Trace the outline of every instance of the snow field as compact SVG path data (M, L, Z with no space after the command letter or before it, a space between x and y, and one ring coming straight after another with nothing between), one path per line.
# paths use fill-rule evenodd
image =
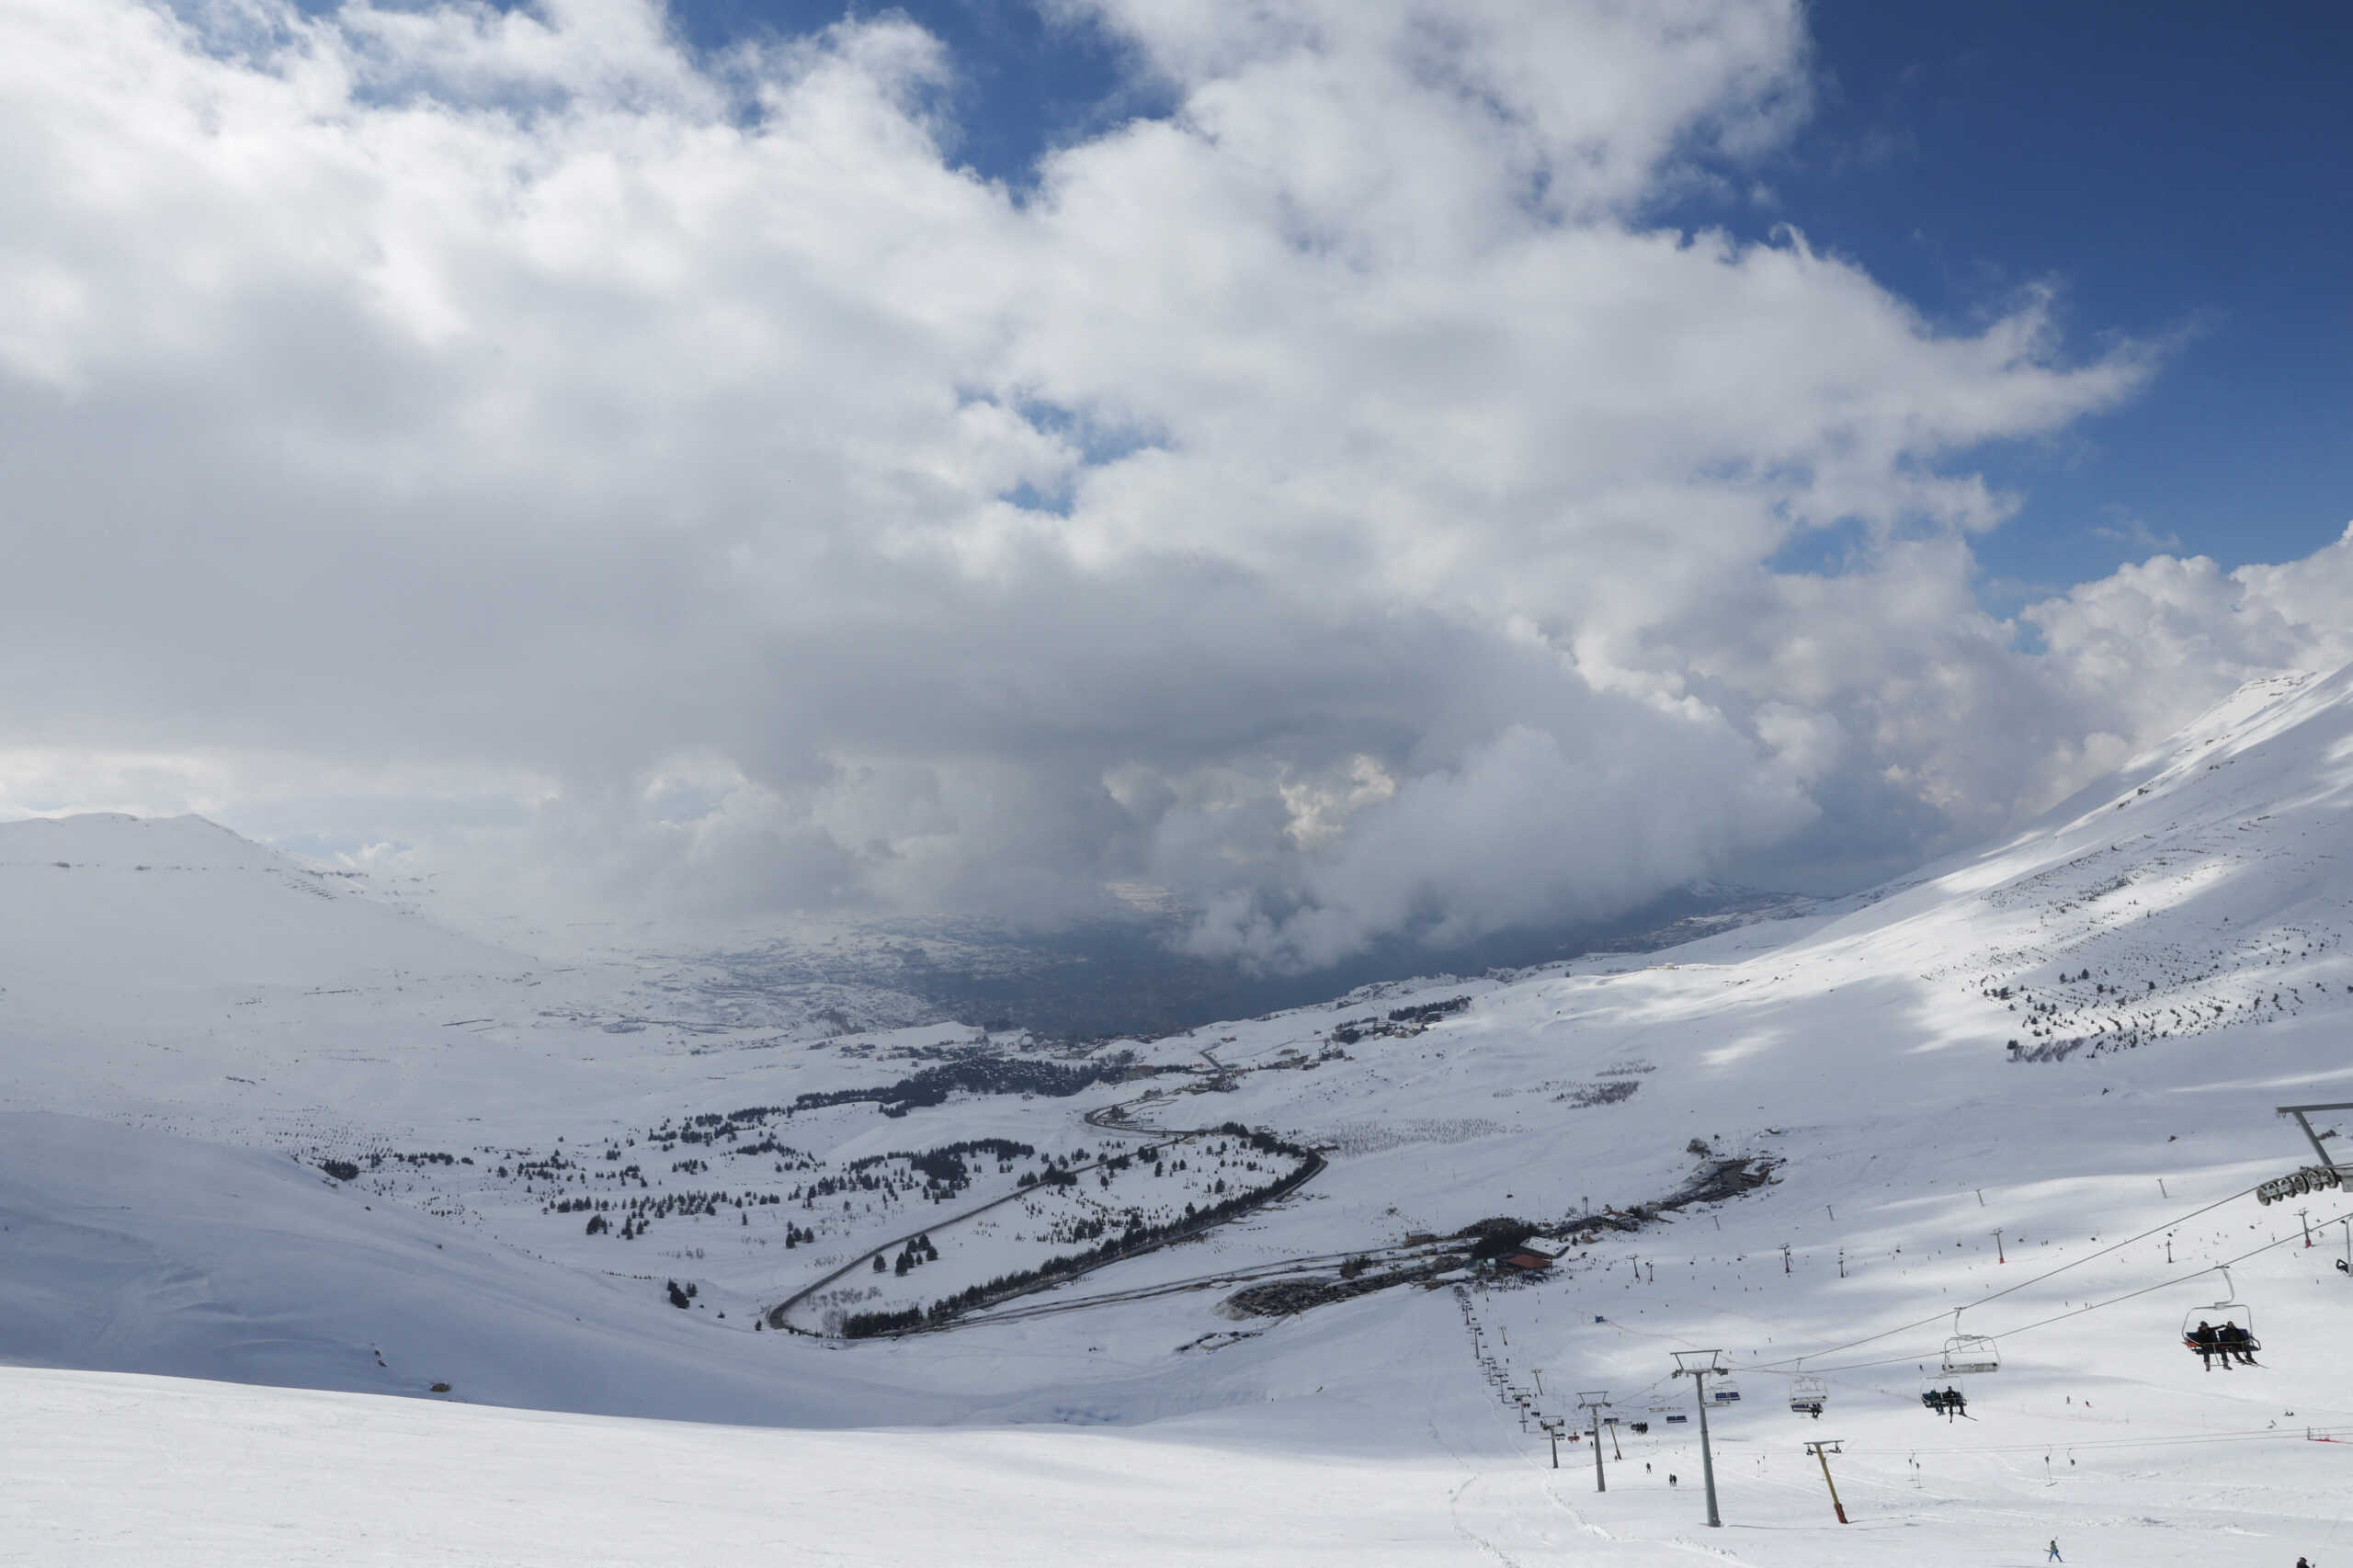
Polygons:
M0 1361L308 1385L320 1393L0 1371L10 1437L38 1506L0 1514L0 1546L47 1561L676 1562L745 1548L795 1560L2276 1564L2342 1552L2353 1278L2334 1270L2353 1197L2262 1207L2235 1196L2313 1157L2273 1108L2353 1096L2353 699L2348 677L2273 683L2006 843L1953 858L1878 894L1645 958L1434 980L1147 1043L1144 1062L1227 1070L1152 1079L1136 1120L1161 1127L1238 1121L1326 1149L1330 1166L1298 1195L1203 1236L1022 1300L1026 1313L853 1346L751 1330L753 1315L833 1266L965 1208L1016 1180L993 1162L946 1204L894 1165L808 1246L780 1244L814 1210L736 1197L788 1192L890 1152L1002 1137L1044 1154L1136 1146L1080 1119L1143 1086L1104 1082L1072 1096L960 1093L887 1117L864 1102L745 1127L731 1151L771 1135L813 1163L722 1150L654 1131L904 1076L976 1043L969 1030L868 1034L826 1041L650 1021L652 990L623 1007L611 974L421 968L203 993L162 986L75 1018L64 979L7 971L0 998ZM1630 1230L1587 1225L1552 1277L1476 1301L1516 1388L1608 1388L1628 1422L1687 1398L1669 1351L1721 1346L1744 1392L1713 1419L1726 1528L1706 1530L1695 1437L1626 1433L1609 1493L1591 1494L1590 1453L1565 1448L1558 1474L1481 1376L1450 1293L1408 1289L1258 1319L1221 1312L1233 1277L1371 1252L1515 1214L1533 1222L1638 1210L1718 1158L1769 1163L1775 1184ZM2177 1343L2183 1315L2221 1294L2212 1265L2258 1313L2262 1369L2205 1370ZM370 940L364 922L335 925L350 900L238 869L197 913L153 917L140 938L168 948L176 923L298 897L327 923L305 939ZM1962 1381L1972 1419L1948 1423L1920 1407L1956 1307L1960 1331L1999 1338L2005 1369ZM1049 1216L998 1210L908 1285L977 1266ZM670 1200L645 1237L585 1234L581 1195ZM1376 1034L1334 1049L1336 1025L1464 995L1421 1033ZM449 1400L798 1428L665 1426L454 1406ZM1808 1438L1847 1442L1833 1463L1855 1525L1832 1523ZM1786 1408L1789 1378L1824 1377L1831 1404L1819 1423ZM374 1490L319 1425L368 1435ZM387 1153L338 1184L316 1161ZM99 884L105 900L143 896L135 871ZM694 1306L666 1304L664 1282L698 1286Z
M880 1568L1024 1568L1065 1561L1177 1565L1282 1561L1407 1565L1458 1548L1441 1501L1453 1466L1435 1459L1376 1466L1259 1443L1238 1448L1136 1436L1038 1429L978 1433L809 1432L584 1417L132 1376L17 1369L0 1371L0 1439L13 1454L40 1449L41 1463L0 1496L0 1546L10 1559L74 1568L172 1562L192 1568L344 1562L445 1568L561 1562L583 1568L666 1568L684 1562L843 1562Z

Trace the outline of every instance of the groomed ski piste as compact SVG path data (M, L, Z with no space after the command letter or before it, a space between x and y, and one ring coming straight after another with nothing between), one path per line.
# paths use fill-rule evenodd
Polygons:
M2353 1276L2342 1271L2353 1193L2324 1187L2267 1206L2254 1189L2318 1159L2281 1106L2353 1100L2353 673L2264 680L2018 835L1854 899L1653 955L1591 959L1508 976L1438 977L1166 1039L1065 1045L949 1026L749 1017L686 966L555 965L451 934L372 893L198 823L103 818L0 825L0 1558L51 1563L1177 1563L2009 1564L2331 1564L2353 1551ZM1708 1409L1721 1528L1708 1526L1694 1389L1675 1355L1718 1350L1739 1398ZM2181 1334L2231 1301L2254 1320L2256 1364L2202 1365ZM1295 1169L1254 1136L1319 1157L1303 1185L1198 1228L1181 1222ZM1561 1257L1534 1274L1469 1256L1529 1229ZM1165 1244L1051 1278L1040 1267L1159 1226ZM1602 1493L1588 1437L1554 1442L1605 1390ZM1949 1386L1967 1400L1951 1418L1921 1401ZM838 1270L834 1300L786 1304Z

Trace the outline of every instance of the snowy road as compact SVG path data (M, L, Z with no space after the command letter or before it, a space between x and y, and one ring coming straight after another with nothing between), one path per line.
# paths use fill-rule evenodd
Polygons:
M814 1325L791 1323L792 1312L841 1282L872 1267L873 1262L923 1236L942 1233L1031 1195L1021 1188L887 1240L861 1253L767 1311L766 1319L771 1328L808 1334L824 1332ZM1142 1103L1142 1099L1117 1103L1082 1114L1081 1122L1092 1129L1172 1145L1219 1133L1220 1128L1165 1129L1139 1126L1125 1119L1131 1107ZM1256 1206L1227 1215L1202 1229L1152 1243L1029 1288L1032 1291L1065 1285L1099 1269L1199 1235L1256 1212ZM1324 1167L1317 1157L1302 1175L1267 1200L1271 1201L1302 1188ZM1074 1176L1105 1169L1112 1163L1108 1157L1069 1168ZM915 1332L929 1332L951 1325L943 1324ZM1065 1303L1051 1310L1064 1310L1082 1303ZM1164 1290L1149 1290L1144 1295L1166 1294ZM1030 1292L1014 1291L1007 1301Z

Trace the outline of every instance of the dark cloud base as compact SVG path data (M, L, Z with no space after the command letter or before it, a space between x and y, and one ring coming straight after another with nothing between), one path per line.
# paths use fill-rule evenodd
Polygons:
M960 1023L1068 1039L1154 1038L1213 1023L1325 1002L1360 986L1410 977L1522 969L1589 954L1653 951L1731 923L1803 913L1811 901L1753 890L1710 887L1675 890L1616 919L1505 931L1442 950L1400 937L1381 941L1342 962L1298 973L1254 974L1234 964L1188 956L1173 949L1184 927L1179 920L1087 922L1051 933L1014 933L967 922L956 924L963 961L935 962L914 938L938 935L940 923L906 924L904 946L891 945L889 923L870 929L884 938L867 960L828 959L822 977L833 982L870 983L920 996ZM734 950L712 960L736 983L762 989L811 978L810 959L799 949L779 946Z

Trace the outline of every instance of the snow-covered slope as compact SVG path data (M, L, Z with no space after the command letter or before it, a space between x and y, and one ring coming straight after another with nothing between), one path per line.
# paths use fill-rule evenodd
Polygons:
M404 970L369 1005L308 996L172 1027L166 1074L90 1075L29 1048L18 1016L0 1015L14 1107L105 1119L22 1118L0 1146L0 1202L44 1261L9 1271L0 1359L314 1383L564 1409L780 1422L963 1424L984 1450L1009 1423L1149 1425L1151 1442L1197 1446L1201 1486L1275 1449L1370 1467L1412 1556L1652 1562L1718 1547L1756 1562L1998 1562L2060 1533L2095 1562L2289 1562L2337 1529L2342 1445L2305 1439L2353 1427L2340 1193L2282 1208L2257 1207L2247 1189L2313 1157L2276 1106L2352 1098L2353 673L2261 682L2023 833L1860 898L1675 949L1497 977L1380 987L1324 1006L1090 1052L940 1026L814 1038L663 1015L644 989L626 1024L595 978L488 969L426 987L435 1005L574 985L563 1000L424 1020ZM946 1332L852 1343L764 1329L764 1312L837 1270L836 1310L920 1310L955 1289L1270 1180L1289 1160L1199 1128L1238 1122L1319 1150L1324 1164L1295 1194L1199 1236L977 1312ZM1548 1278L1472 1290L1484 1369L1449 1280L1348 1293L1388 1274L1445 1273L1451 1233L1504 1215L1552 1227L1570 1246ZM1176 1461L1129 1439L1087 1450L1105 1506L1161 1506L1172 1524L1132 1561L1215 1560L1232 1530L1279 1531L1281 1508L1199 1517L1115 1476ZM1518 1419L1517 1394L1557 1418L1576 1388L1606 1389L1630 1424L1608 1497L1580 1496ZM1741 1371L1742 1402L1715 1414L1727 1532L1696 1528L1695 1455L1667 1352L1711 1346ZM2178 1331L2228 1290L2256 1310L2266 1366L2203 1371ZM1917 1400L1951 1334L1995 1335L2005 1369L1966 1381L1970 1418L1948 1424ZM0 1382L44 1401L120 1400L120 1426L74 1414L95 1453L163 1396L88 1381ZM357 1415L462 1451L507 1440L483 1412ZM904 1544L871 1510L823 1515L843 1556L887 1562ZM1852 1529L1833 1525L1803 1439L1839 1436ZM1773 1179L1740 1196L1654 1208L1730 1165ZM90 1056L131 1064L153 1037L93 1013ZM1051 1525L1006 1513L1006 1560L1042 1552ZM1786 1408L1799 1374L1827 1385L1820 1424ZM912 1471L952 1443L904 1433L886 1439ZM259 1393L217 1397L222 1420L278 1420ZM251 1153L160 1142L163 1124ZM1270 1282L1304 1311L1254 1315ZM1339 1528L1328 1559L1374 1550ZM482 1541L449 1560L498 1561Z
M511 973L525 966L516 958L365 897L353 876L304 867L200 818L142 819L110 813L0 824L0 983L15 1005L85 1012L153 998L200 1007L209 997L271 985L313 988L371 984L408 971Z
M331 1176L292 1159L70 1117L0 1112L0 1231L7 1258L0 1278L0 1360L410 1394L449 1382L476 1401L530 1405L558 1388L568 1408L768 1424L835 1426L859 1422L938 1420L955 1409L922 1393L874 1386L853 1372L813 1385L739 1377L708 1351L709 1329L642 1311L638 1281L581 1274L558 1282L527 1254L405 1205L347 1201Z
M0 1106L129 1117L238 1142L404 1135L415 1114L437 1125L461 1103L476 1117L495 1107L527 1125L552 1072L590 1062L655 1083L674 1070L673 1056L818 1038L865 1023L896 1027L935 1015L915 1000L867 986L806 983L751 996L723 965L669 956L551 962L455 932L357 873L303 863L194 816L165 819L97 814L0 824Z

